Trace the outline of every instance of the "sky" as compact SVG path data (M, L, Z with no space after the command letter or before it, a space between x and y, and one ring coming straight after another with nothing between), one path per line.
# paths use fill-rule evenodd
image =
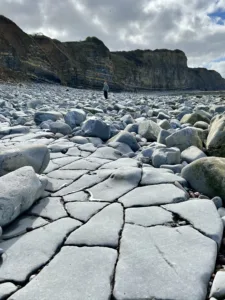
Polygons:
M88 36L95 36L102 40L111 51L122 50L147 49L153 50L162 48L183 50L188 57L188 67L203 67L216 70L225 78L225 0L0 0L0 13L11 19L27 33L41 33L62 41L78 41L83 40Z

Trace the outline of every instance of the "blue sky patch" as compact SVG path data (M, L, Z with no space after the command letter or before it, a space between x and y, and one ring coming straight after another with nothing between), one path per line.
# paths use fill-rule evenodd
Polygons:
M225 11L221 10L217 10L219 11L216 11L212 13L208 14L208 15L216 24L221 25L225 25Z

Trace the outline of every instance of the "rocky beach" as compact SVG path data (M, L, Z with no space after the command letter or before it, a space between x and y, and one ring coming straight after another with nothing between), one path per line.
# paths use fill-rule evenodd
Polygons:
M101 91L69 88L61 85L33 84L27 82L22 84L0 84L0 283L0 299L19 300L72 300L138 300L142 299L169 300L219 300L225 298L225 238L224 234L225 216L225 92L131 93L109 93L109 99L105 100Z

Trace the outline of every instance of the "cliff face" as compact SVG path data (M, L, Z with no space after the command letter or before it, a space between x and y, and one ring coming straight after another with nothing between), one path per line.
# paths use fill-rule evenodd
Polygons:
M200 68L192 69L187 67L187 59L184 53L179 50L142 50L114 52L110 52L103 42L94 37L88 37L85 41L79 42L69 42L63 43L45 36L36 35L32 36L28 35L24 32L14 23L3 16L0 16L0 80L14 79L52 82L61 83L73 87L102 88L103 81L108 80L111 90L134 90L136 87L138 90L165 89L197 89L212 90L225 89L225 79L222 78L219 73Z

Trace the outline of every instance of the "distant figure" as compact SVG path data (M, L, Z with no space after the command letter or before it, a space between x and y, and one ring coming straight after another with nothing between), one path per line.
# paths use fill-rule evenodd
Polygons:
M108 95L109 87L107 83L107 81L104 81L103 89L104 93L105 100L106 99L108 99Z

